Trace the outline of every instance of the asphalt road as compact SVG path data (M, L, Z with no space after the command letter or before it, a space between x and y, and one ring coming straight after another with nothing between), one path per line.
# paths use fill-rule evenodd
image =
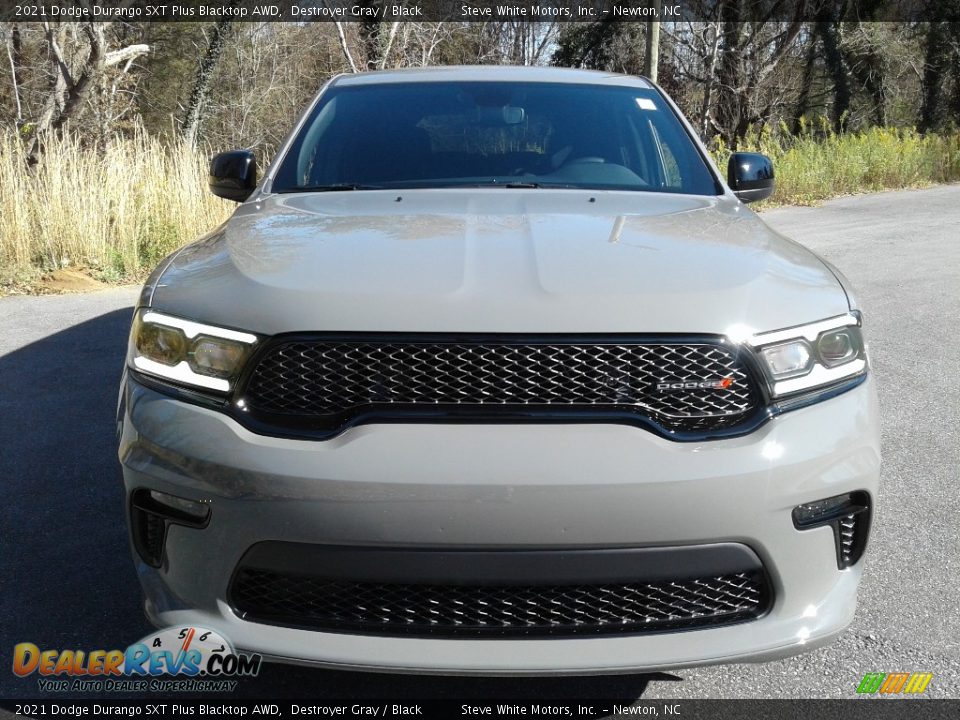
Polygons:
M622 701L661 698L851 697L864 672L923 671L935 673L927 695L960 698L960 513L960 382L960 185L932 189L839 199L818 208L789 208L764 213L769 224L809 246L841 268L860 292L875 371L881 388L884 460L882 492L856 622L836 643L818 651L775 663L683 670L664 674L581 678L505 679L427 678L328 671L269 665L257 679L242 682L238 695L358 698L489 698L560 699L599 698ZM3 298L0 307L0 699L38 696L35 679L16 679L9 670L13 644L26 640L48 648L123 648L150 630L141 615L139 590L127 548L114 443L114 405L135 288L81 295Z

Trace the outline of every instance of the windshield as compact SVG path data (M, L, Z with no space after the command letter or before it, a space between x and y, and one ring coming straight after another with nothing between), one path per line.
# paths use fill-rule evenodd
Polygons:
M657 92L638 88L549 83L487 82L418 82L336 87L326 91L279 166L272 188L276 192L393 188L488 187L551 187L645 191L716 195L721 192L708 168L679 121Z

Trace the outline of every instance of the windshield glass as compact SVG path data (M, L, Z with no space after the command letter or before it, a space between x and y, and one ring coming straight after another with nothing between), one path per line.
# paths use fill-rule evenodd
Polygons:
M354 189L483 186L588 188L717 195L720 191L710 171L674 113L655 91L626 87L547 83L489 82L415 82L329 88L305 124L279 167L272 189L277 192Z

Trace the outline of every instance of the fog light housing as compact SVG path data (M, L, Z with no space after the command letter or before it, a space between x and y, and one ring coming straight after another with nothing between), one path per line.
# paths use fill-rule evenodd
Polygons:
M861 490L801 504L794 508L792 512L794 526L799 530L807 530L817 527L830 526L834 531L837 565L841 570L855 565L863 555L869 533L871 514L869 494Z
M143 561L153 567L161 567L167 532L170 523L196 528L203 528L209 523L210 507L208 503L196 501L152 490L138 489L131 495L130 526L134 546Z
M165 543L166 523L162 517L136 507L131 507L130 526L134 545L138 553L145 563L153 567L160 567Z
M210 503L196 501L152 490L149 493L150 501L170 519L186 524L203 523L207 520L210 512Z

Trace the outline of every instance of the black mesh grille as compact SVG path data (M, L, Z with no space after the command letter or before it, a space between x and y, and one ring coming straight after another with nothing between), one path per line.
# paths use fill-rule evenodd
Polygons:
M131 526L134 536L135 545L144 561L150 565L158 567L162 560L166 530L166 524L164 519L158 515L134 506L131 510Z
M756 408L756 397L744 366L730 347L716 343L697 343L475 342L382 342L297 339L278 342L261 355L248 380L244 397L250 411L284 419L294 417L342 419L377 408L388 411L453 409L459 412L549 411L560 414L583 410L594 412L613 411L649 418L668 430L717 430L734 426Z
M552 586L484 586L397 584L339 581L246 568L239 570L232 588L233 605L248 619L322 629L383 634L474 635L512 635L657 632L739 622L757 617L767 610L769 598L761 571L748 572L672 582Z

